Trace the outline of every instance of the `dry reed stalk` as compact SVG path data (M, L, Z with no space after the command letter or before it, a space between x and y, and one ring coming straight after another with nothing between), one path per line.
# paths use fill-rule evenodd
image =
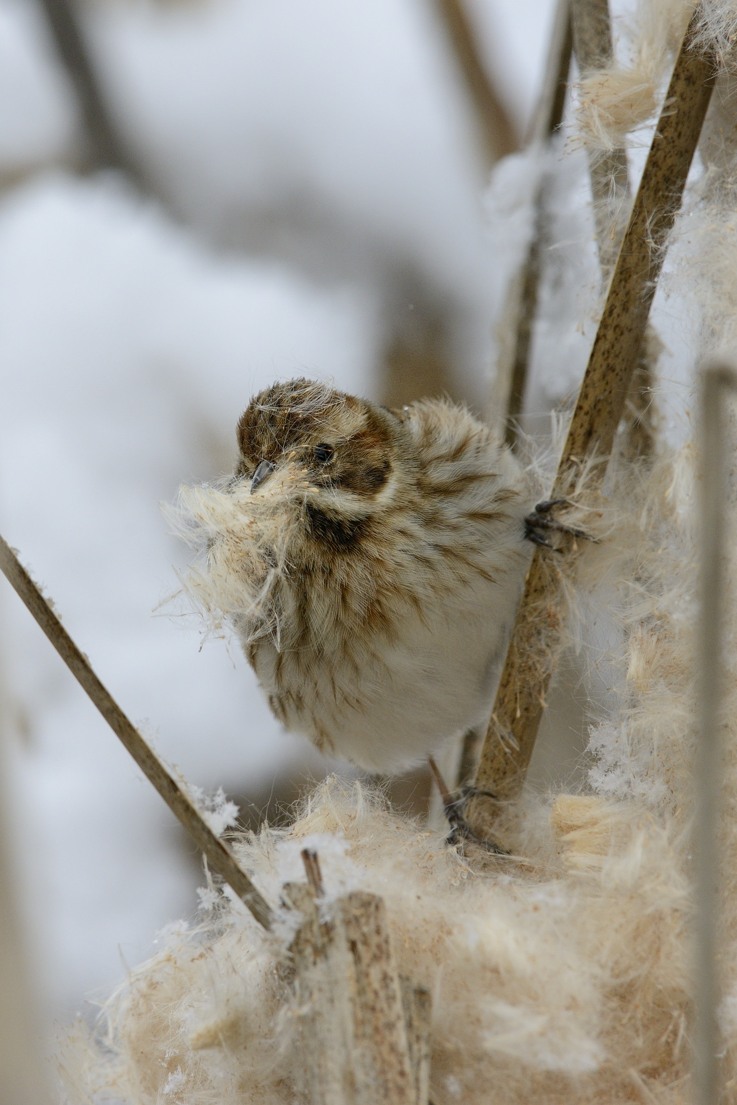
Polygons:
M310 1105L427 1105L429 1088L429 1043L430 1017L428 993L399 980L390 945L385 905L379 896L356 890L330 903L329 911L323 911L311 886L291 883L282 888L286 901L303 916L290 948L294 972L294 986L300 1026L302 1089Z
M270 906L240 867L234 855L224 842L215 835L188 796L123 712L93 670L88 660L73 641L48 602L7 543L0 536L0 568L79 683L135 761L203 853L211 869L224 879L260 924L268 930L272 925L273 914Z
M641 348L669 234L673 224L715 80L715 62L692 46L692 37L699 15L698 8L690 23L674 69L612 278L550 498L565 498L586 459L600 458L599 475L603 476ZM560 579L545 550L537 549L531 563L476 776L476 787L494 792L501 800L515 796L521 788L533 750L562 634L563 605ZM483 818L483 806L474 799L469 818Z
M500 95L483 62L476 44L476 39L463 4L463 0L438 0L439 10L473 104L487 159L490 164L516 150L519 146L517 131L506 105Z
M505 441L513 448L517 447L518 423L522 412L530 354L533 322L536 315L540 274L540 257L546 238L546 219L544 205L547 181L544 175L538 183L533 203L535 214L533 232L525 261L516 279L512 281L502 315L505 327L511 334L511 341L502 345L496 368L500 394L505 394L501 407L506 416ZM572 47L569 7L569 0L558 0L541 90L527 145L546 142L562 120ZM492 411L493 418L498 418L497 411Z
M718 830L721 806L722 748L720 715L724 686L724 633L725 505L729 500L726 475L727 465L725 397L737 393L737 373L730 367L715 364L703 372L701 386L701 450L702 456L701 505L701 607L699 629L700 726L695 769L697 803L693 837L696 958L695 971L694 1077L696 1105L711 1105L721 1099L721 1081L718 1057L722 1044L717 1015L721 1002L718 936L720 921L718 888L722 874L719 861Z

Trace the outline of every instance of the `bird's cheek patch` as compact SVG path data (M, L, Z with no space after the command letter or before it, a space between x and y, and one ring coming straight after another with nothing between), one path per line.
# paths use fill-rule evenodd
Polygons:
M337 453L337 462L333 476L335 486L369 497L374 495L384 487L392 472L391 451L391 443L384 427L378 423L369 426L351 439Z
M368 496L373 495L385 485L392 470L391 464L388 459L367 464L366 459L357 457L334 475L333 486Z
M328 514L321 511L311 503L306 506L306 518L310 533L317 540L336 552L345 552L354 549L360 540L365 530L367 522L366 518L354 518Z

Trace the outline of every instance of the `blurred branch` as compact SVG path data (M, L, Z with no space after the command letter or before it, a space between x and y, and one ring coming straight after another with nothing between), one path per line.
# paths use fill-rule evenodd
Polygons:
M532 233L527 255L516 280L511 284L502 316L506 327L511 334L511 341L502 348L497 369L499 393L504 395L503 408L506 417L505 440L513 449L517 442L519 418L522 412L529 362L533 323L537 312L538 290L540 275L540 256L546 240L547 223L544 202L547 189L547 175L542 173L537 185L533 203L534 215ZM561 123L572 47L568 0L558 0L541 91L531 125L528 145L546 143Z
M607 282L613 269L624 229L624 216L630 192L626 151L622 149L614 149L607 153L594 155L589 150L589 164L597 244L603 279ZM570 0L574 49L582 79L594 71L606 67L612 60L612 44L608 0Z
M509 112L492 79L478 49L475 34L464 7L463 0L438 0L438 7L474 107L489 164L519 148L519 140L517 131Z
M621 242L631 195L626 150L617 148L603 154L589 152L588 156L597 245L604 287L610 278ZM624 447L630 457L651 455L654 448L656 415L653 406L653 367L660 349L660 340L649 325L639 353L628 397L629 427ZM608 0L570 0L574 48L582 79L612 62L612 41Z
M75 644L48 602L7 543L0 536L0 568L79 683L135 761L192 838L212 869L225 880L260 924L267 929L271 927L273 910L240 867L231 850L215 835L185 792L127 717L94 672L88 660Z
M420 396L452 394L457 391L459 384L452 354L453 334L458 323L459 307L445 296L441 296L422 274L408 265L402 265L387 274L383 284L386 335L381 361L382 380L381 385L382 401L389 406L401 407Z
M113 120L102 88L90 56L81 26L74 8L74 0L39 0L59 56L73 85L80 108L93 168L114 168L124 171L143 191L151 191L150 184L131 155Z
M607 286L618 254L630 205L631 193L626 150L613 149L603 154L589 150L589 174L591 178L591 196L603 286ZM656 415L653 405L654 365L661 348L660 339L649 324L639 352L628 397L628 433L622 445L630 458L652 455L654 449ZM612 61L612 39L608 0L570 0L574 50L583 83L590 74L607 67ZM587 95L585 84L580 95Z
M543 80L538 99L528 130L525 146L537 141L545 141L559 126L563 117L572 50L572 44L569 5L569 0L558 0L554 14L545 66L543 72Z
M610 454L642 343L666 248L715 81L715 62L692 46L692 36L701 10L697 7L678 56L622 244L550 498L566 498L577 472L588 458L606 459ZM514 797L522 787L533 749L562 635L563 603L561 575L551 566L548 552L538 548L533 556L477 772L476 787L492 791L500 798ZM483 817L483 810L475 799L469 816ZM602 462L598 473L601 479L606 468Z
M33 955L34 949L30 945L34 927L28 924L20 907L21 890L17 859L12 853L12 846L19 842L22 829L21 809L13 810L11 780L7 778L6 747L2 747L3 734L0 730L0 978L2 982L0 989L0 1100L6 1105L50 1105L52 1099L47 1085L42 1052L43 1032L34 1002L37 979L34 969L42 957ZM7 719L0 715L0 728Z

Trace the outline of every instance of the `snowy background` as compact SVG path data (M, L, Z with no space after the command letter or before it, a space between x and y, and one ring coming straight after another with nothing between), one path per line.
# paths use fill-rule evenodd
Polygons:
M75 98L37 5L28 0L1 0L0 16L0 529L45 588L105 683L167 761L202 788L219 787L262 808L275 778L324 771L325 765L272 721L239 650L225 641L202 642L198 624L163 609L186 553L168 533L159 505L174 498L179 483L218 476L233 464L235 422L252 393L276 378L307 373L374 396L414 394L412 373L398 377L397 365L413 362L431 362L432 382L480 404L487 393L492 353L491 326L502 281L482 202L489 169L457 65L435 7L422 0L380 0L359 6L334 0L195 0L184 4L108 3L82 9L84 27L116 120L152 188L144 195L116 172L79 173L85 149ZM176 823L79 689L9 587L0 582L0 683L17 875L38 973L40 1003L48 1020L63 1021L109 991L129 966L149 955L157 929L195 910L200 864ZM484 53L521 134L536 96L551 12L551 0L478 0L469 6Z
M221 786L240 802L244 819L257 824L272 795L291 798L299 781L332 767L273 722L238 647L224 640L202 641L201 626L168 603L187 553L168 532L159 504L173 500L179 484L217 477L233 466L235 422L253 393L278 377L310 375L393 402L444 389L481 407L490 394L494 333L515 251L525 232L525 193L537 170L534 157L509 159L488 189L490 167L443 23L429 0L309 0L189 0L185 3L103 3L81 8L86 33L117 123L148 186L142 192L117 172L85 172L85 145L75 98L37 5L28 0L0 0L0 530L45 588L102 679L168 763L208 792ZM42 1011L49 1025L92 1010L132 965L149 955L158 929L194 912L202 876L198 857L162 803L91 706L9 587L0 580L0 710L16 871ZM576 386L593 334L598 285L583 157L571 142L560 147L550 204L558 213L536 339L533 405L541 411ZM537 96L553 0L467 0L479 43L521 137ZM664 413L678 426L688 405L692 322L687 303L665 279L654 312L666 349L662 364Z

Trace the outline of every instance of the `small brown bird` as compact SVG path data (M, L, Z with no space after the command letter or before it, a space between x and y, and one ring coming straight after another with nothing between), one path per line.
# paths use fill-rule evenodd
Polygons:
M181 491L181 512L191 537L202 548L204 561L188 584L214 617L233 625L276 717L290 730L306 734L322 751L345 758L370 771L395 773L425 758L446 738L486 721L496 675L529 557L529 514L534 497L528 479L509 450L464 408L439 400L424 400L395 411L302 378L268 388L252 400L236 427L240 457L234 477L217 487L186 488Z

